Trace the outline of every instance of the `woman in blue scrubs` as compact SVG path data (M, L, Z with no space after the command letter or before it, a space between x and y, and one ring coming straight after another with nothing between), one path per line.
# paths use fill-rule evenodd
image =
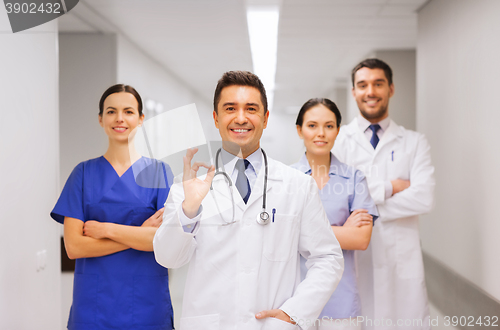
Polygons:
M104 92L99 103L99 122L109 139L108 149L103 156L85 161L77 165L69 177L58 201L51 213L52 218L64 225L64 240L68 256L76 261L73 298L68 324L69 330L110 329L124 329L173 330L173 315L168 284L168 270L157 263L153 253L153 237L162 220L163 209L173 177L168 165L160 161L140 156L134 147L133 138L135 133L134 129L142 124L144 117L140 95L132 87L122 84L113 86Z
M338 134L341 121L341 114L337 107L331 100L319 98L307 101L300 110L296 122L297 133L304 142L306 151L300 161L292 166L313 177L317 183L325 210L333 230L343 250L344 258L344 272L340 283L321 313L319 319L311 329L361 329L361 324L357 325L350 321L360 315L360 303L357 287L356 272L354 258L354 250L365 250L369 245L373 223L378 216L376 207L369 193L366 179L362 172L337 160L330 151ZM303 259L301 263L302 275L307 270Z

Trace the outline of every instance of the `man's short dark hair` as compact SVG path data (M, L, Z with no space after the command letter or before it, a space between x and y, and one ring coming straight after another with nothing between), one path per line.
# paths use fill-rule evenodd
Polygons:
M214 110L217 114L217 107L220 100L220 95L222 91L225 87L234 86L248 86L256 88L260 93L261 97L261 101L264 107L264 113L268 112L268 108L266 92L263 84L256 74L246 71L228 71L220 78L217 84L214 95Z
M383 70L388 81L389 86L393 84L392 75L392 71L388 64L378 59L374 58L369 58L371 59L366 59L361 62L357 65L354 68L351 73L352 83L354 88L355 74L358 70L359 70L364 67L366 67L370 69L381 69Z

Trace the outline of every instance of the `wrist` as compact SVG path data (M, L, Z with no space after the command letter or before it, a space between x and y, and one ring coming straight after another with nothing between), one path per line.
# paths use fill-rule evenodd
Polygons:
M102 223L103 230L103 234L104 238L113 239L113 228L112 224L108 223Z
M198 213L198 211L201 205L201 202L197 202L189 201L184 200L182 204L182 208L183 210L185 215L189 218L194 218Z
M284 316L285 319L283 320L285 321L292 324L296 324L295 320L290 317L287 313L280 309L280 310Z

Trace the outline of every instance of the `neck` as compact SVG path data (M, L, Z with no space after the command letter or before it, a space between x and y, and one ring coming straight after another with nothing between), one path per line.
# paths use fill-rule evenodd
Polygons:
M306 152L306 157L311 167L312 172L312 176L323 176L328 175L330 167L330 153L322 155L313 154L308 152Z
M377 118L367 118L361 114L362 116L372 124L376 124L388 117L388 112L384 112L386 113L382 116Z
M232 143L227 143L223 142L222 146L224 150L231 154L241 158L246 159L249 155L253 154L257 149L258 151L259 145L258 147L251 150L244 147L241 147L236 144Z
M131 165L133 163L141 157L139 153L137 152L133 143L129 144L130 143L119 143L115 141L110 140L109 143L108 148L104 156L111 164Z

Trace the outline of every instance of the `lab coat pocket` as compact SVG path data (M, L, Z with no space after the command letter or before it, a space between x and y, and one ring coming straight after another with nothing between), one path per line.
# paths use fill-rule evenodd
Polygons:
M396 150L391 152L389 156L390 158L387 162L387 176L388 180L397 180L395 179L410 180L410 156L408 153Z
M92 324L96 322L97 304L96 305L97 297L98 279L98 275L76 274L74 276L73 302L71 309L71 318L76 323L85 323Z
M201 330L199 329L208 330L217 330L220 328L219 323L219 314L208 314L210 315L205 315L193 317L185 317L180 319L180 329L183 330Z
M133 295L134 299L133 314L133 324L137 326L143 326L162 325L166 324L170 321L167 317L172 314L172 308L170 300L168 285L168 275L164 275L160 276L135 276L133 282Z
M273 317L270 317L266 319L264 326L261 330L286 330L290 329L290 330L294 329L298 329L297 325L287 322L281 320Z
M267 225L262 227L264 232L263 235L263 253L266 259L273 261L288 261L292 256L296 256L298 249L297 250L298 238L298 224L297 215L276 214L270 214L272 221Z

